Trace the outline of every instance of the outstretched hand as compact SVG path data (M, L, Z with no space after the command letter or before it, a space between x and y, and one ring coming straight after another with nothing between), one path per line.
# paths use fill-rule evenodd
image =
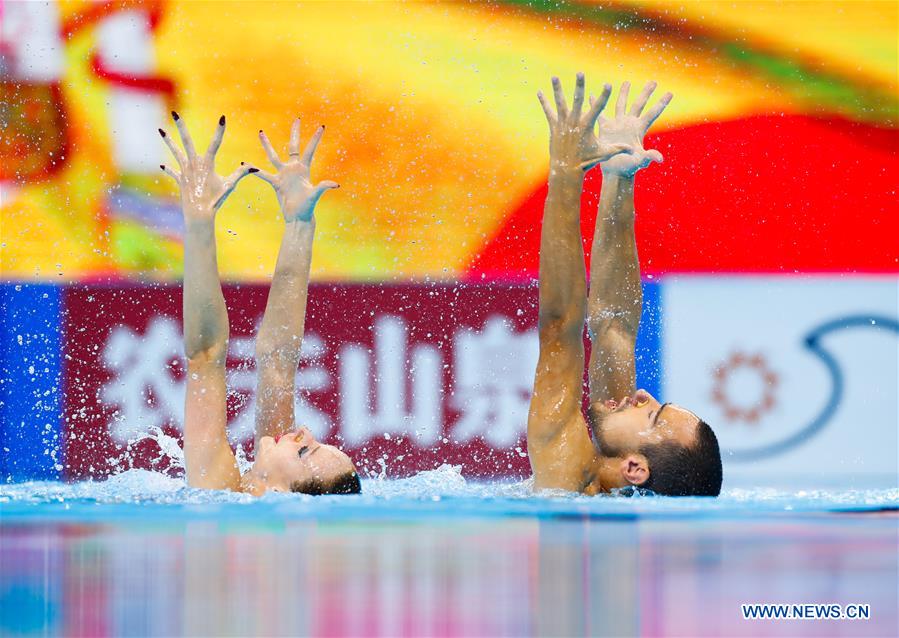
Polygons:
M160 134L174 157L181 173L164 164L159 167L179 184L183 213L186 219L213 219L215 213L242 178L256 170L249 166L243 165L224 178L215 173L215 157L223 139L225 128L225 115L221 116L217 127L206 153L202 157L197 155L191 138L183 119L173 110L172 115L183 145L183 150L176 145L163 129L159 129Z
M591 97L590 108L586 114L582 113L585 94L585 82L583 73L578 72L571 111L567 106L559 78L553 76L552 80L556 109L555 113L542 92L537 94L550 126L550 157L552 170L579 169L586 172L600 163L620 154L632 152L632 145L615 140L610 142L596 136L594 132L599 114L605 106L611 93L611 85L605 85L604 90L596 101Z
M599 117L599 139L601 143L612 144L628 144L634 149L630 155L619 155L602 162L601 169L604 175L614 175L630 177L653 162L663 162L663 156L658 150L646 150L643 146L643 138L649 129L673 98L673 94L669 92L663 95L657 103L644 112L644 108L658 84L649 81L627 112L627 103L630 86L630 82L624 82L621 87L616 104L614 118Z
M298 117L293 123L288 148L288 158L286 162L282 162L263 131L259 131L260 140L268 158L277 171L273 173L253 170L257 176L271 184L275 191L286 222L311 220L318 200L327 190L340 188L336 182L326 180L315 185L311 183L310 168L315 152L324 132L325 126L321 125L311 137L302 154L300 154L300 121Z

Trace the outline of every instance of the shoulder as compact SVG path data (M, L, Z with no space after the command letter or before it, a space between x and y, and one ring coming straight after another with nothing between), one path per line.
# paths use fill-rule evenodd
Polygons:
M581 412L577 411L563 427L553 429L551 434L528 437L528 452L534 474L534 486L538 489L563 489L571 491L582 492L592 481L592 471L597 455L596 449L587 429L587 421Z

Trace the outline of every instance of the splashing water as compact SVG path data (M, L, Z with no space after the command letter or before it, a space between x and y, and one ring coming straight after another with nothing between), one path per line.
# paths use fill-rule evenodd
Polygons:
M148 516L147 507L167 506L162 511L154 510L154 516L162 514L247 518L267 512L279 517L324 518L337 516L359 518L461 516L490 517L525 516L542 518L564 516L698 516L717 515L755 516L761 513L844 512L895 510L899 507L899 488L852 490L811 490L789 491L765 488L728 489L718 498L661 498L636 494L632 498L590 497L558 491L533 492L530 480L511 482L478 482L464 479L459 466L445 465L407 478L391 479L380 477L363 480L363 494L356 496L311 496L300 494L267 494L261 498L228 491L189 488L183 478L140 469L127 470L104 481L85 481L70 484L46 481L1 485L0 496L4 518L123 516L129 518ZM170 447L169 436L162 440L173 460L179 458Z
M160 449L154 462L161 470L126 469L104 481L85 481L73 483L38 481L0 486L0 501L7 517L12 514L28 517L36 513L35 506L63 505L67 512L83 513L86 505L118 505L247 506L276 507L279 512L288 509L293 515L312 516L332 515L337 505L344 514L367 516L466 514L472 516L597 516L633 514L642 516L682 512L751 515L761 512L810 512L893 510L899 508L899 488L891 486L885 489L783 490L768 488L726 489L720 498L658 498L637 490L618 490L611 496L626 496L631 498L588 497L559 490L534 491L531 479L514 482L482 482L466 480L460 466L446 465L406 478L390 479L387 458L379 459L380 472L363 482L363 494L359 496L311 496L299 494L268 494L261 498L228 491L191 488L185 482L185 456L179 440L153 425L149 431L129 442L129 447L146 440L154 441ZM239 445L235 453L240 472L244 473L253 466L245 449ZM117 467L130 467L128 452L115 463ZM242 516L256 510L239 510L232 513Z
M142 437L136 440L135 443L144 440L151 440L156 442L160 450L158 455L156 461L168 460L168 470L179 470L182 472L186 470L186 463L183 450L178 440L164 433L162 429L156 426L150 426L150 431Z

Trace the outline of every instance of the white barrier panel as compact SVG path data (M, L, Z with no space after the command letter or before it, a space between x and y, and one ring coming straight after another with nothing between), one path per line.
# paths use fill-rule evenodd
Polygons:
M777 483L777 476L806 476L809 484L825 484L877 477L896 478L899 412L899 322L899 281L894 277L858 276L686 276L666 279L663 288L663 396L694 411L715 428L722 446L726 475L759 484Z

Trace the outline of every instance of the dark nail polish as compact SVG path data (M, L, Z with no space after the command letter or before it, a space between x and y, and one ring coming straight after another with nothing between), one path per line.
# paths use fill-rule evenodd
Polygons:
M259 169L255 168L250 168L249 170L248 168L248 173L254 173L259 172Z
M241 161L240 164L241 166L245 165L245 162Z
M161 137L165 138L166 136L166 134L164 130L160 128L158 131L161 136Z
M226 120L225 115L222 115L219 120L219 124L220 126L224 126Z
M172 110L171 114L174 120L177 121L181 118L180 117L177 112L173 111Z
M263 132L263 131L261 128L259 131L259 134L262 134Z
M165 170L165 166L164 165L160 165L160 169Z

